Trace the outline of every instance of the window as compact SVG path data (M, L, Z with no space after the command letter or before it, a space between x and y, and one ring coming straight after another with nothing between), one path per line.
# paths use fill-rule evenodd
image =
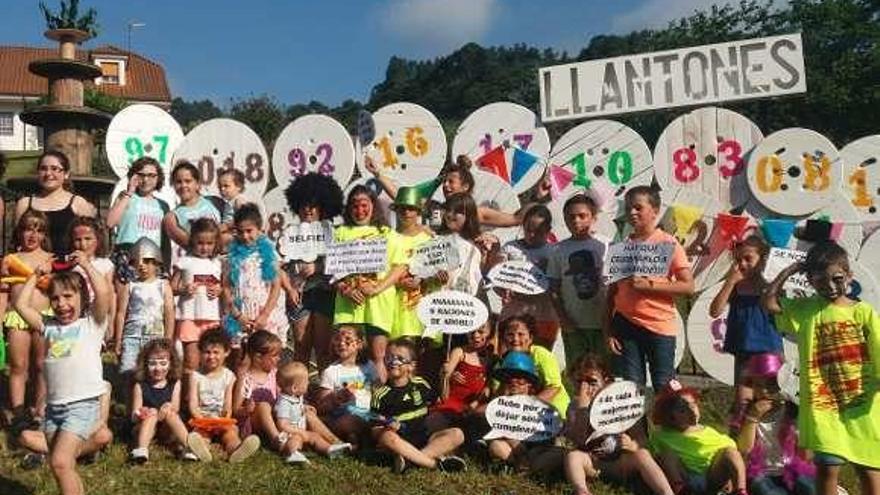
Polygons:
M0 112L0 136L12 136L14 133L14 114L11 112Z
M120 84L120 67L121 63L117 61L101 61L99 64L102 73L101 80L102 84Z

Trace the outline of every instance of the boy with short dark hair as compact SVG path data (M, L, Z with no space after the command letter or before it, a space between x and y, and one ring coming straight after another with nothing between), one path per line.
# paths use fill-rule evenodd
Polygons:
M565 202L563 210L566 225L572 236L555 245L548 260L547 275L551 283L550 291L552 300L560 321L567 360L574 360L586 352L605 353L605 348L601 331L605 297L605 287L602 280L603 261L607 247L606 243L593 237L591 231L600 210L594 200L585 194L576 194Z
M414 375L416 350L414 343L406 339L398 339L391 342L386 351L385 362L388 372L388 382L373 393L372 410L377 415L379 424L372 429L377 444L395 454L394 468L399 474L405 470L407 462L426 468L454 472L466 469L465 460L450 454L464 442L464 434L460 428L447 428L429 435L426 424L428 409L438 395L423 378Z

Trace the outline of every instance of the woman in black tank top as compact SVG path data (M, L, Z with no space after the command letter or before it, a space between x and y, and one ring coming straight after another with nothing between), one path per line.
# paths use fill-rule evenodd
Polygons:
M70 175L70 163L66 156L59 151L50 150L42 154L38 162L37 178L40 191L38 195L19 199L16 205L16 222L26 210L41 211L47 215L49 222L49 236L53 253L58 254L68 254L71 250L71 242L69 228L76 216L96 217L96 208L84 198L69 191Z

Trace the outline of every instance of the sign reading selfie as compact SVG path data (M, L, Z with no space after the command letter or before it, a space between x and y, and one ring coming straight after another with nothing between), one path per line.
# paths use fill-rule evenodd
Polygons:
M343 276L353 274L364 274L384 272L387 268L387 238L366 240L358 240L347 242L331 243L327 245L327 254L325 264L325 274Z
M461 334L468 333L482 326L488 320L488 309L484 303L477 298L465 292L446 290L442 290L422 298L417 307L417 314L419 319L425 326L427 331L439 331L446 334Z
M806 92L806 84L801 36L796 34L729 42L552 66L539 69L541 120L545 122L585 118L690 105L703 105L716 102L768 97Z
M561 419L553 407L537 398L525 395L501 396L494 399L487 405L485 416L492 430L484 436L484 440L489 440L502 438L530 442L540 442L550 440L556 437L561 429L562 425Z
M455 238L451 236L438 236L416 247L409 265L409 272L414 276L424 278L430 277L436 274L440 271L452 271L460 265L459 252L457 248Z
M296 260L308 262L314 261L319 256L327 253L327 244L333 239L333 228L330 221L303 223L286 226L278 240L278 249L279 253L285 261L292 261Z
M794 263L801 262L806 258L806 252L797 250L778 248L770 248L763 274L766 281L771 282L786 268ZM793 274L787 279L783 285L784 291L793 291L795 295L809 295L815 293L804 272L798 272Z
M669 243L623 242L610 245L606 257L607 283L612 283L625 278L633 276L665 277L668 273L674 250L674 244Z
M627 381L618 381L610 384L596 394L590 412L589 421L594 430L591 439L606 434L623 433L631 428L644 416L645 408L645 400L644 391L635 382Z
M495 266L490 270L487 276L493 288L506 289L520 294L531 295L541 294L546 292L549 286L549 280L543 271L532 263L524 260L516 260L512 261L506 261Z

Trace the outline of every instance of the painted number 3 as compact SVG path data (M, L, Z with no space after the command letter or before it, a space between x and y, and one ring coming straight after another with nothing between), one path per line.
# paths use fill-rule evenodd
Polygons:
M687 146L675 150L672 155L674 166L674 176L677 181L686 184L696 180L701 176L701 171L697 163L697 155L692 146ZM737 140L724 140L719 143L717 147L717 153L723 156L724 162L719 169L722 177L728 179L741 173L745 166L745 162L742 156L742 146Z

